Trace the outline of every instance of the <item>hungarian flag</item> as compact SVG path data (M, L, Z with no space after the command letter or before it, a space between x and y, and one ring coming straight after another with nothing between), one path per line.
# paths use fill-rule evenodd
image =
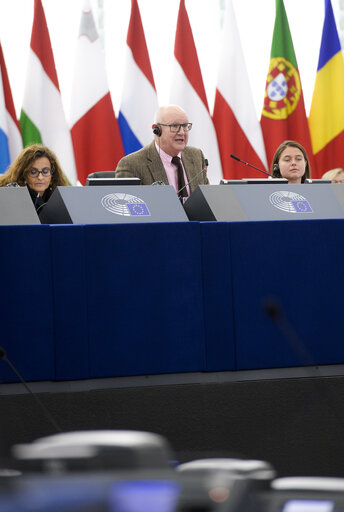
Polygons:
M34 15L24 96L20 118L20 124L24 146L36 143L42 143L54 151L66 176L71 184L76 184L76 173L74 155L70 131L65 118L56 70L47 24L41 0L34 0Z
M300 77L286 13L283 0L276 0L276 13L269 67L267 78L261 122L268 163L270 167L276 148L285 140L294 140L301 144L306 150L312 170L313 166L312 151L308 123L306 115ZM311 177L315 177L313 172Z
M17 119L11 91L5 62L1 44L0 45L0 173L5 172L11 162L15 159L22 149L22 142L19 123Z
M322 36L319 60L315 84L309 117L309 124L314 156L319 177L328 170L340 167L344 169L344 62L332 7L330 0L325 0L325 17Z
M109 90L106 73L104 52L97 31L89 1L84 0L79 33L72 93L70 120L72 137L75 154L78 178L81 183L85 184L88 174L93 172L115 170L119 160L124 154L122 141Z
M264 177L263 173L237 162L229 156L233 154L264 171L267 166L265 150L261 128L256 112L250 88L248 74L246 69L238 30L233 9L232 0L227 0L223 31L223 43L220 61L218 81L216 91L213 118L218 140L224 179L238 179L246 177Z
M137 0L132 0L131 5L131 13L127 35L126 58L126 69L123 89L120 110L118 119L125 152L127 154L138 150L152 141L152 133L151 126L154 120L154 115L158 107L158 103L156 89L147 48L144 32Z
M174 54L175 58L174 65L174 71L170 96L170 103L180 106L186 113L190 122L193 123L189 138L189 145L197 147L201 149L209 163L208 173L207 173L210 183L217 184L223 176L219 151L215 128L210 113L193 36L187 12L185 6L185 0L180 0L175 39L175 43Z

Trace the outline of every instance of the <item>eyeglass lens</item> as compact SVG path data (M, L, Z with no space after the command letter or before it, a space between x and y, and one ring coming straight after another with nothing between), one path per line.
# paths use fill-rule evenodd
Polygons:
M173 124L169 125L172 132L179 132L182 128L185 132L190 130L192 126L192 124L190 123L187 123L183 124Z
M51 169L47 168L41 169L43 170L39 170L37 169L33 168L29 170L29 174L33 176L37 176L40 174L42 174L44 176L50 176L51 174Z

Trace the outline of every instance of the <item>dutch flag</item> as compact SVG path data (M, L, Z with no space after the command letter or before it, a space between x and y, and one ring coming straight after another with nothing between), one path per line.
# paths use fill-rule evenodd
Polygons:
M20 130L19 123L16 117L15 109L12 97L9 81L1 44L0 45L0 173L4 173L11 162L15 159L22 149L22 140Z
M131 153L140 149L151 142L152 138L151 124L154 122L154 115L158 107L157 95L143 28L137 0L132 0L130 18L127 37L126 60L126 70L120 109L118 120L120 128L125 154Z

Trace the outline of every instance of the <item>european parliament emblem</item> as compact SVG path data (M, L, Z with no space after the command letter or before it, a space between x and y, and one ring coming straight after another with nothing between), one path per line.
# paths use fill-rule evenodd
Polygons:
M127 207L132 217L133 216L149 216L151 215L146 204L144 203L140 203L132 204L134 203L129 203L128 202Z
M292 201L292 203L294 206L297 213L312 213L313 211L308 201L306 200L300 200L298 201Z
M313 213L313 209L312 209L310 204L305 197L300 194L294 192L288 191L276 191L269 196L269 200L272 205L280 210L290 213L294 214L307 213Z
M151 214L145 202L141 198L125 193L113 193L105 196L101 199L101 203L104 208L108 211L115 214L123 216L150 216Z

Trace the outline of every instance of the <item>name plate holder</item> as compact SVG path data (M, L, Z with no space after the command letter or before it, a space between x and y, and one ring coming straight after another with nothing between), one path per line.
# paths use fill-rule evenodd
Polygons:
M0 187L0 225L33 225L40 224L40 221L28 190L26 187Z

